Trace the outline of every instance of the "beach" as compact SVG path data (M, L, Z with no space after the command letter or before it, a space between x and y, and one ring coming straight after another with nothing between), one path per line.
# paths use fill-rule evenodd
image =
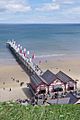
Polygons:
M0 101L16 100L19 99L25 99L29 98L30 95L28 94L30 94L28 89L27 87L27 83L31 82L30 81L28 76L20 66L16 63L17 64L11 65L0 65ZM22 86L19 84L23 83Z
M20 65L16 63L17 64L11 65L0 65L0 101L16 100L19 99L26 99L30 98L32 94L31 93L29 90L28 86L27 88L27 83L31 82L29 77L21 67ZM49 57L39 58L36 62L38 65L43 71L43 72L47 70L48 69L52 71L52 72L56 74L57 72L62 71L64 72L69 76L75 80L78 80L78 90L80 90L80 57L78 56L75 57L71 56L66 56L64 57L61 56L57 57L51 57L51 58ZM24 83L21 87L20 84L22 82ZM41 60L41 63L38 62ZM11 87L11 91L10 89Z

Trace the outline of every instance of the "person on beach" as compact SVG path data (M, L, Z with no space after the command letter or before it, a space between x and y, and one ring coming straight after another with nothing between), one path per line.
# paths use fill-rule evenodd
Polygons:
M39 64L41 64L41 60L40 59Z
M45 63L47 63L47 60L45 60Z
M8 90L11 91L11 88Z
M5 83L6 82L3 82L3 86Z
M5 88L2 89L5 90Z

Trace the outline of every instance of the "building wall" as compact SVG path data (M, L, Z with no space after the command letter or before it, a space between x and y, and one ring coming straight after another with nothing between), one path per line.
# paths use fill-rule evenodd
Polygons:
M69 86L73 86L75 91L75 83L73 82L68 82L66 85L66 87L67 91Z
M46 84L41 84L43 85L38 86L36 90L38 93L41 89L41 88L45 89L47 94L48 90L48 86L44 85Z
M54 82L49 85L49 86L44 83L40 84L42 85L36 86L31 83L33 88L37 94L41 89L42 88L46 90L46 95L49 91L49 93L54 93L53 88L59 85L60 86L62 87L63 91L62 90L63 93L68 91L68 86L72 84L74 87L75 90L75 83L73 82L69 82L66 84L65 84L58 79L57 78Z
M58 79L57 78L54 82L49 85L49 92L53 92L53 88L56 86L58 86L58 85L62 87L63 91L65 91L65 85L62 83L64 82L62 82Z

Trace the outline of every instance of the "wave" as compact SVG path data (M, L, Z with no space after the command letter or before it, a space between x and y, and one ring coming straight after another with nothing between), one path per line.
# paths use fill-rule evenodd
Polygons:
M66 54L53 54L49 55L43 55L35 56L36 58L40 58L53 57L64 56Z
M55 32L52 34L80 34L80 32Z

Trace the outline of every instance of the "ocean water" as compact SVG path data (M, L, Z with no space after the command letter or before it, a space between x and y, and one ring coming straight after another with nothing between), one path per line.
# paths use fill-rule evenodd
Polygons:
M46 57L55 56L60 56L72 54L80 54L80 24L0 24L0 62L14 62L14 59L12 55L8 49L7 47L6 49L6 44L7 40L15 39L15 40L28 50L31 52L29 53L35 53L38 59L38 57L43 57L48 56Z

